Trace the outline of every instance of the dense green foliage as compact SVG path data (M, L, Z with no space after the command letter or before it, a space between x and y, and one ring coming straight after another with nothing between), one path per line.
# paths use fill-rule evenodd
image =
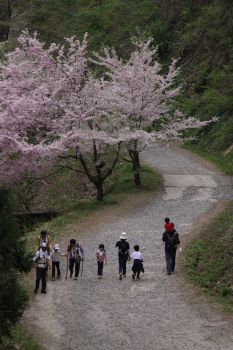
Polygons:
M233 310L233 287L232 283L233 263L232 245L233 239L233 203L231 203L225 211L221 214L210 224L205 227L203 227L198 237L191 242L185 253L185 267L192 279L196 283L207 293L225 305L228 309Z
M8 198L8 194L6 190L1 190L0 193L0 273L1 277L0 284L0 347L4 342L4 336L10 335L11 328L19 319L24 309L27 299L27 294L18 282L18 277L20 277L20 273L29 271L31 266L31 259L29 255L25 254L25 242L14 218L11 212L10 204Z
M1 350L42 350L42 348L37 344L36 344L30 336L28 336L23 327L19 324L18 324L14 327L12 327L11 332L11 337L9 338L4 338L4 343L1 348Z

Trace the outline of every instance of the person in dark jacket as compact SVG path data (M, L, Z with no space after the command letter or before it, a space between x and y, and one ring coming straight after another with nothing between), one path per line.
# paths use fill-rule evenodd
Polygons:
M122 280L122 274L123 272L123 277L126 277L126 264L129 259L130 261L130 251L129 253L130 248L129 244L127 241L127 233L123 232L120 237L120 242L119 240L116 244L116 248L118 248L118 252L119 270L119 279Z
M180 243L179 235L177 231L175 229L173 224L173 228L171 232L165 231L163 234L163 235L162 239L165 244L165 252L166 262L167 274L170 275L175 269L175 264L176 254L177 248Z

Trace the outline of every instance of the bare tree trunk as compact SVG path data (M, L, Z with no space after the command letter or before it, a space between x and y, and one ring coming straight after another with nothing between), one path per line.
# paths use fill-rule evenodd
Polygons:
M96 198L98 202L99 201L103 202L104 196L103 187L103 183L101 182L97 182L99 183L95 183L95 185L97 190L97 194Z
M140 169L140 165L139 152L134 150L135 151L130 150L129 153L130 156L132 161L133 170L134 182L136 187L141 187L141 182Z

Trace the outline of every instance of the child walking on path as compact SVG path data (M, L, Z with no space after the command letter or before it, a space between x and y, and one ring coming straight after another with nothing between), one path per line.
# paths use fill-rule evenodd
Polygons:
M52 264L52 279L54 282L55 278L55 270L57 270L57 278L59 279L61 274L60 269L60 260L61 256L65 256L65 254L62 254L60 251L60 249L59 244L55 244L50 256L51 256Z
M107 261L106 257L106 253L105 249L104 244L101 244L100 243L99 248L96 253L96 256L98 268L98 274L99 278L103 277L103 270L104 262L106 266Z
M143 272L144 272L143 261L144 259L142 254L139 250L139 245L135 245L134 248L135 251L131 254L131 260L132 258L134 262L133 263L132 270L133 272L132 277L134 280L136 275L137 279L140 279L140 273Z

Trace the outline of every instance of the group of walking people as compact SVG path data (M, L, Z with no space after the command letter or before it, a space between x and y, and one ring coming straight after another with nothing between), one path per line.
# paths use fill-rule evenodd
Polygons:
M55 277L60 278L61 274L60 265L61 257L66 256L67 262L66 279L69 271L69 277L77 280L80 272L80 266L82 272L84 257L84 250L82 246L79 242L72 238L67 246L66 253L61 253L59 244L56 243L52 248L50 236L46 230L42 230L36 241L36 252L33 259L36 267L36 285L34 291L35 295L38 291L40 282L41 280L41 293L47 293L47 278L48 270L52 270L52 281L55 281ZM126 277L127 261L133 260L132 271L132 279L140 279L140 274L145 272L143 264L144 258L141 252L138 244L134 245L134 251L130 255L130 246L127 240L127 233L123 231L120 236L120 240L116 242L115 246L118 250L119 276L119 281ZM170 275L175 272L175 263L177 247L180 244L179 235L170 219L166 217L164 225L164 232L162 238L165 248L165 253L167 274ZM103 278L103 269L107 262L107 256L104 244L101 243L96 253L97 269L97 274L99 278Z

